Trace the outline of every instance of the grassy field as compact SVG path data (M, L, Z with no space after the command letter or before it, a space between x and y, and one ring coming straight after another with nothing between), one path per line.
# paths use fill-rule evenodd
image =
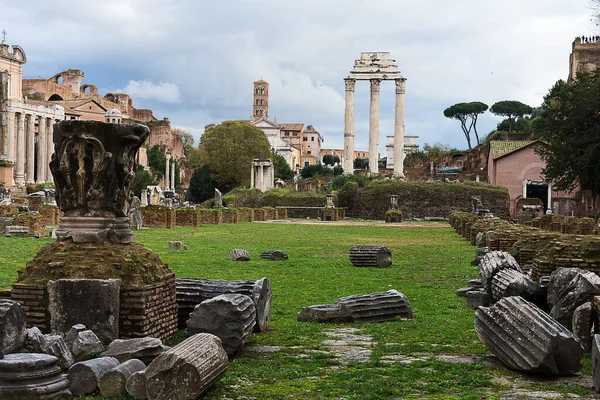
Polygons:
M197 228L153 229L136 232L137 240L157 252L178 276L228 280L269 278L273 289L273 298L270 330L265 333L250 335L249 350L232 361L226 375L205 398L212 399L364 399L427 398L494 398L517 382L527 390L551 390L561 393L589 394L590 390L578 381L567 383L555 380L527 380L519 374L483 362L488 352L480 343L473 328L473 310L466 308L464 299L456 296L455 291L477 276L477 268L469 265L476 251L447 225L433 224L423 227L360 226L242 223L243 224L207 225ZM394 288L409 297L414 311L414 320L361 325L302 323L296 321L296 314L303 306L333 302L343 296L384 291ZM0 237L0 285L6 287L16 280L16 272L48 240L42 239ZM354 268L348 258L348 250L354 244L383 244L393 252L393 266L386 269ZM370 351L366 361L347 361L329 347L330 334L345 328L359 328L355 334L372 341L356 348ZM289 260L281 262L260 261L258 254L269 249L280 249L289 253ZM227 259L228 252L236 247L248 250L253 256L252 261L234 263ZM167 250L169 240L182 240L189 247L188 251ZM472 358L474 362L458 363L447 359L458 356ZM587 376L590 371L589 355L584 363ZM254 351L266 346L270 351Z

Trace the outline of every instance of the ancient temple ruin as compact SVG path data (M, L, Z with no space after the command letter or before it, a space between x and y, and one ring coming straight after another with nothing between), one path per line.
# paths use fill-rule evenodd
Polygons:
M396 85L396 95L394 137L394 160L403 160L402 153L404 146L405 108L405 79L400 72L396 61L391 59L389 52L362 52L359 60L355 60L354 68L348 77L344 79L346 95L345 100L344 147L345 160L344 165L344 171L353 171L354 151L354 93L356 80L370 80L370 100L369 145L369 170L371 174L378 174L379 120L380 86L381 80L394 80ZM394 162L394 176L404 177L403 162Z

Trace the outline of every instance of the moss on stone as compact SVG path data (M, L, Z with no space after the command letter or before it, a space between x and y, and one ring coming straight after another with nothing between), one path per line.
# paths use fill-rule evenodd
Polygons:
M31 284L45 284L48 280L65 279L121 279L123 285L132 286L139 286L151 284L162 281L171 272L167 264L163 263L159 255L139 243L125 244L103 243L76 244L71 241L64 241L50 243L41 249L32 260L27 263L26 267L19 271L18 283Z

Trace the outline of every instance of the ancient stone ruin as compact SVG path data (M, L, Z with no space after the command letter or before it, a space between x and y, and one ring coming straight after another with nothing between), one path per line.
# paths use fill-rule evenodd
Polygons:
M353 265L357 267L388 267L392 266L391 251L383 246L363 245L355 245L350 249L349 258Z
M64 213L56 233L58 240L43 247L19 274L18 282L13 287L11 298L25 305L28 322L44 331L63 333L76 323L93 324L87 317L105 315L103 326L111 326L108 336L96 327L97 331L106 343L118 336L127 338L151 336L162 338L169 337L177 331L177 316L174 275L157 254L137 243L129 226L129 213L133 196L131 189L136 169L135 155L149 133L147 126L109 124L93 121L64 121L54 126L54 153L50 166L56 186L57 204ZM113 280L120 282L112 292L102 293L100 281ZM98 302L86 301L85 295L76 295L96 286Z

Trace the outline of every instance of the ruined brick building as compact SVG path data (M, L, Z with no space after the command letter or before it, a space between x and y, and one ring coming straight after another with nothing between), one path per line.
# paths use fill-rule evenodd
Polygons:
M70 69L56 74L48 79L23 79L23 66L27 60L24 52L19 46L13 45L11 52L9 45L3 40L0 45L0 111L2 123L0 133L0 180L8 187L22 187L26 184L41 183L53 180L47 165L53 152L52 137L53 124L62 120L89 120L124 123L144 123L150 128L150 134L146 142L148 148L158 144L163 144L172 157L180 162L185 162L182 138L173 133L169 120L165 118L161 120L157 119L149 109L136 109L130 96L125 93L107 93L101 98L94 84L83 84L84 72L76 69ZM141 148L138 157L138 162L147 167L146 148Z

